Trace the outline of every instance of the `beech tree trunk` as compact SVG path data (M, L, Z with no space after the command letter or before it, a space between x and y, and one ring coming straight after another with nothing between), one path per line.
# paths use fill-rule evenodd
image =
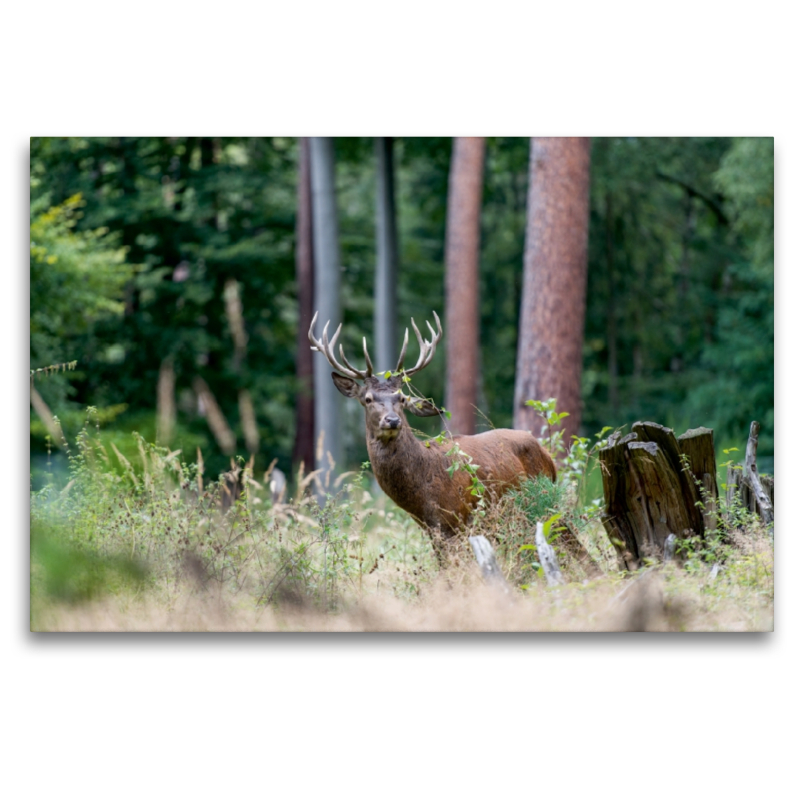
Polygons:
M399 353L397 346L397 288L398 254L396 212L394 188L393 141L390 137L376 137L375 142L377 162L376 241L377 248L374 318L374 333L376 344L376 364L378 371L393 370Z
M478 388L479 309L478 302L478 273L480 246L480 217L482 193L485 140L479 137L457 137L454 141L449 180L446 239L445 328L447 332L446 355L446 388L445 407L452 415L447 427L454 433L475 434L475 416Z
M570 414L564 421L564 442L569 445L571 435L578 434L581 414L580 392L586 292L589 203L590 140L586 138L532 138L531 143L530 172L522 302L521 306L514 406L514 427L537 432L541 423L535 411L524 404L527 399L545 400L551 397L558 398L558 410Z
M310 141L311 167L315 305L319 313L318 324L321 328L330 320L329 337L333 335L341 321L339 247L336 206L333 139L329 137L312 137ZM332 474L334 466L341 469L342 464L340 394L331 380L331 367L323 355L313 354L315 427L315 468L322 470L319 480L324 492L333 488Z
M308 137L302 137L300 141L296 231L296 276L298 287L299 318L297 338L296 374L298 387L295 404L296 432L292 459L295 469L304 463L306 472L310 471L314 461L314 374L313 353L309 346L308 331L314 312L314 273L312 219L312 201L310 167L310 145Z

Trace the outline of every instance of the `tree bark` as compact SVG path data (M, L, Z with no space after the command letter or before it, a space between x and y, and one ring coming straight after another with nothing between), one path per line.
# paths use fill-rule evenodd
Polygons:
M391 137L376 137L375 142L377 162L376 241L377 258L376 267L374 319L374 332L376 344L376 364L378 371L393 370L399 353L397 346L397 288L398 254L396 212L394 184L393 141Z
M651 422L637 422L632 425L632 432L636 433L642 442L653 442L657 444L664 455L677 478L680 486L680 492L688 521L687 527L701 537L704 532L704 513L698 505L701 501L701 496L692 474L685 471L678 442L672 430L664 426ZM680 535L680 530L674 532Z
M319 325L330 321L329 336L333 334L341 321L339 247L336 206L333 138L313 136L310 140L311 166L315 306L319 312ZM318 438L315 448L315 468L321 470L320 483L323 487L332 485L332 465L342 466L340 395L332 381L330 366L325 358L319 356L314 359L314 393L315 431Z
M716 478L716 465L713 436L713 430L702 427L695 429L690 429L677 438L680 452L688 458L688 467L695 484L700 484L704 490L701 495L704 505L703 521L705 530L714 530L717 526L717 518L716 514L719 495Z
M621 438L617 435L610 437L607 446L599 451L606 506L602 521L616 550L620 568L631 571L639 567L643 558L661 559L671 533L680 539L704 533L704 516L697 505L699 494L691 472L684 470L678 443L671 430L657 424L636 422L633 426L633 432Z
M530 174L524 268L523 296L520 317L514 409L514 427L535 431L540 423L534 409L525 405L527 399L558 398L558 410L570 413L563 424L565 444L569 445L570 437L578 433L581 415L581 376L586 294L589 203L590 140L586 138L532 138L531 143Z
M479 137L457 137L454 142L449 181L446 240L445 325L447 331L446 362L446 391L445 406L452 414L448 426L453 433L474 434L478 386L479 311L478 302L478 275L480 248L480 217L482 193L485 140Z
M314 424L314 362L308 339L308 331L314 312L314 273L312 215L312 199L310 169L310 145L308 137L301 137L299 144L299 165L295 254L299 312L296 365L297 390L295 405L296 432L292 460L296 470L302 463L306 472L310 471L314 460L315 429Z

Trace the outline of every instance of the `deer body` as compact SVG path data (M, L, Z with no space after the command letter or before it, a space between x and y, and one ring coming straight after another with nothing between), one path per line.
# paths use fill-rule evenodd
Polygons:
M552 480L556 479L556 469L551 457L530 432L499 428L475 435L457 435L440 443L434 440L423 442L416 437L405 419L405 411L421 417L438 415L442 412L429 400L409 396L404 393L405 378L422 369L430 362L442 332L438 316L434 313L438 327L437 335L428 323L433 339L429 342L424 340L413 320L412 325L420 345L420 357L415 367L405 370L403 365L408 339L407 329L398 364L390 377L374 375L364 339L364 353L368 368L363 371L357 370L346 360L341 344L339 350L344 366L336 360L333 349L341 329L341 324L329 343L326 324L321 341L312 336L316 315L308 332L313 348L322 352L337 371L332 373L332 379L341 393L359 401L365 410L367 446L373 471L380 486L393 501L412 516L431 534L440 563L443 557L437 543L440 538L450 538L463 528L479 499L472 491L472 476L460 465L449 475L448 470L461 455L448 453L455 443L477 468L477 478L485 487L484 499L495 500L526 477L544 474Z
M383 491L397 504L431 532L439 530L445 538L455 535L468 519L480 498L472 493L471 476L463 469L456 469L451 477L447 470L458 456L447 456L454 442L478 466L477 477L486 488L487 500L496 499L509 489L518 486L522 478L543 473L554 480L556 475L554 464L549 455L529 432L508 429L492 430L472 436L455 436L441 444L432 440L427 447L405 426L396 439L386 442L367 436L367 446L374 474Z

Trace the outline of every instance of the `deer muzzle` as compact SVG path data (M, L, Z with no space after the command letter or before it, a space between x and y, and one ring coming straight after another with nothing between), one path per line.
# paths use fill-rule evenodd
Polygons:
M380 421L379 426L380 431L379 434L380 438L385 439L394 439L399 432L401 424L401 419L397 414L389 413L384 416Z

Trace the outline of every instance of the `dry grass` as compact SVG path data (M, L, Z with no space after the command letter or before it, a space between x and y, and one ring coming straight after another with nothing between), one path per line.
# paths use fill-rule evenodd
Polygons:
M359 483L320 510L313 499L299 494L290 504L271 504L267 488L247 474L247 490L233 506L223 509L212 485L198 493L180 489L170 477L173 461L142 445L143 474L126 478L101 467L88 446L67 488L32 496L32 531L43 531L40 546L32 551L31 628L37 631L660 631L767 631L773 628L773 549L771 536L753 521L723 544L702 543L684 553L680 565L653 566L631 576L622 576L601 524L574 515L572 527L605 576L596 579L556 541L566 585L548 588L535 560L531 506L508 496L449 548L449 568L438 570L428 538L406 515L382 501L374 501ZM502 568L512 588L510 595L500 594L483 583L466 537L468 533L482 533L494 544ZM144 568L144 578L129 572L130 563ZM546 501L534 516L550 514ZM180 483L189 487L184 470Z
M762 550L751 558L730 566L712 580L709 571L692 576L674 565L646 570L634 577L615 576L551 589L539 584L510 598L483 584L476 571L455 565L422 587L417 598L405 599L396 595L393 586L373 580L361 596L344 600L336 612L325 612L307 602L286 602L257 606L244 596L233 596L220 585L202 589L187 580L175 587L168 601L152 592L136 597L112 596L78 605L45 603L34 610L37 631L186 631L362 632L379 631L419 632L492 631L593 632L646 631L769 631L773 629L772 568L770 556Z

